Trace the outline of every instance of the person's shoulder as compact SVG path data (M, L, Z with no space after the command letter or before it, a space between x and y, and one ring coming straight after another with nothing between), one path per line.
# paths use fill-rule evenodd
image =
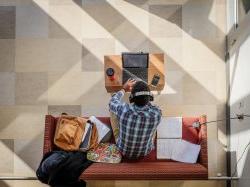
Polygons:
M159 106L155 105L154 105L150 103L150 108L155 112L161 113L161 110Z

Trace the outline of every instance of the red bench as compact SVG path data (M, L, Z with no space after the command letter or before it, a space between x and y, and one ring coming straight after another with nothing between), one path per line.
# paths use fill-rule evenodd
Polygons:
M80 178L84 180L201 180L208 179L208 167L207 144L207 130L206 125L201 125L201 128L197 130L189 126L195 121L202 123L206 122L206 118L204 115L203 117L183 118L183 139L195 143L201 143L201 151L197 163L193 164L182 163L169 160L156 160L156 151L153 151L146 157L137 161L122 160L122 163L116 164L94 163L81 174ZM54 135L58 117L54 117L50 115L46 115L45 126L44 143L44 147L43 152L44 154L57 148L53 142ZM110 121L108 117L101 117L98 119L109 125Z

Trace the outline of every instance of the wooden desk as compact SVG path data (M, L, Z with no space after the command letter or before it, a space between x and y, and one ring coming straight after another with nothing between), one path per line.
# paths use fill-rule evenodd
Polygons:
M111 55L107 56L104 56L104 69L105 85L106 91L110 93L118 91L122 88L122 60L121 55ZM148 77L148 86L149 84L151 90L154 91L160 91L164 88L165 82L164 58L164 54L149 54L149 58ZM113 68L115 72L114 77L115 75L115 80L111 81L107 75L106 74L106 70L109 68ZM153 77L156 73L158 76L159 74L160 78L158 85L155 87L151 85L150 85L153 78Z

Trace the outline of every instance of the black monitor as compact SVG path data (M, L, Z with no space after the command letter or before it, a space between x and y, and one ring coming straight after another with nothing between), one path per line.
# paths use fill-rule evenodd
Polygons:
M123 68L148 68L148 62L149 54L147 53L122 53L122 60Z

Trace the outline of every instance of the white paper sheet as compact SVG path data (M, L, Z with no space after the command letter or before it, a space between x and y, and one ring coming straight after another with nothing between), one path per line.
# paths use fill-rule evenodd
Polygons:
M104 137L110 130L107 126L94 116L92 116L89 118L91 122L92 122L96 125L98 133L98 143L100 143L100 142Z
M182 117L163 117L158 127L157 128L157 138L182 138Z
M180 139L157 139L157 159L171 159L172 153L176 145L178 145L178 142L182 140Z
M82 137L82 141L80 142L83 142L86 136L88 130L91 124L87 123L86 122L84 133Z
M198 156L201 148L200 145L194 144L191 143L181 139L181 140L175 147L172 153L171 158L173 160L174 160L187 163L196 163L197 161Z

